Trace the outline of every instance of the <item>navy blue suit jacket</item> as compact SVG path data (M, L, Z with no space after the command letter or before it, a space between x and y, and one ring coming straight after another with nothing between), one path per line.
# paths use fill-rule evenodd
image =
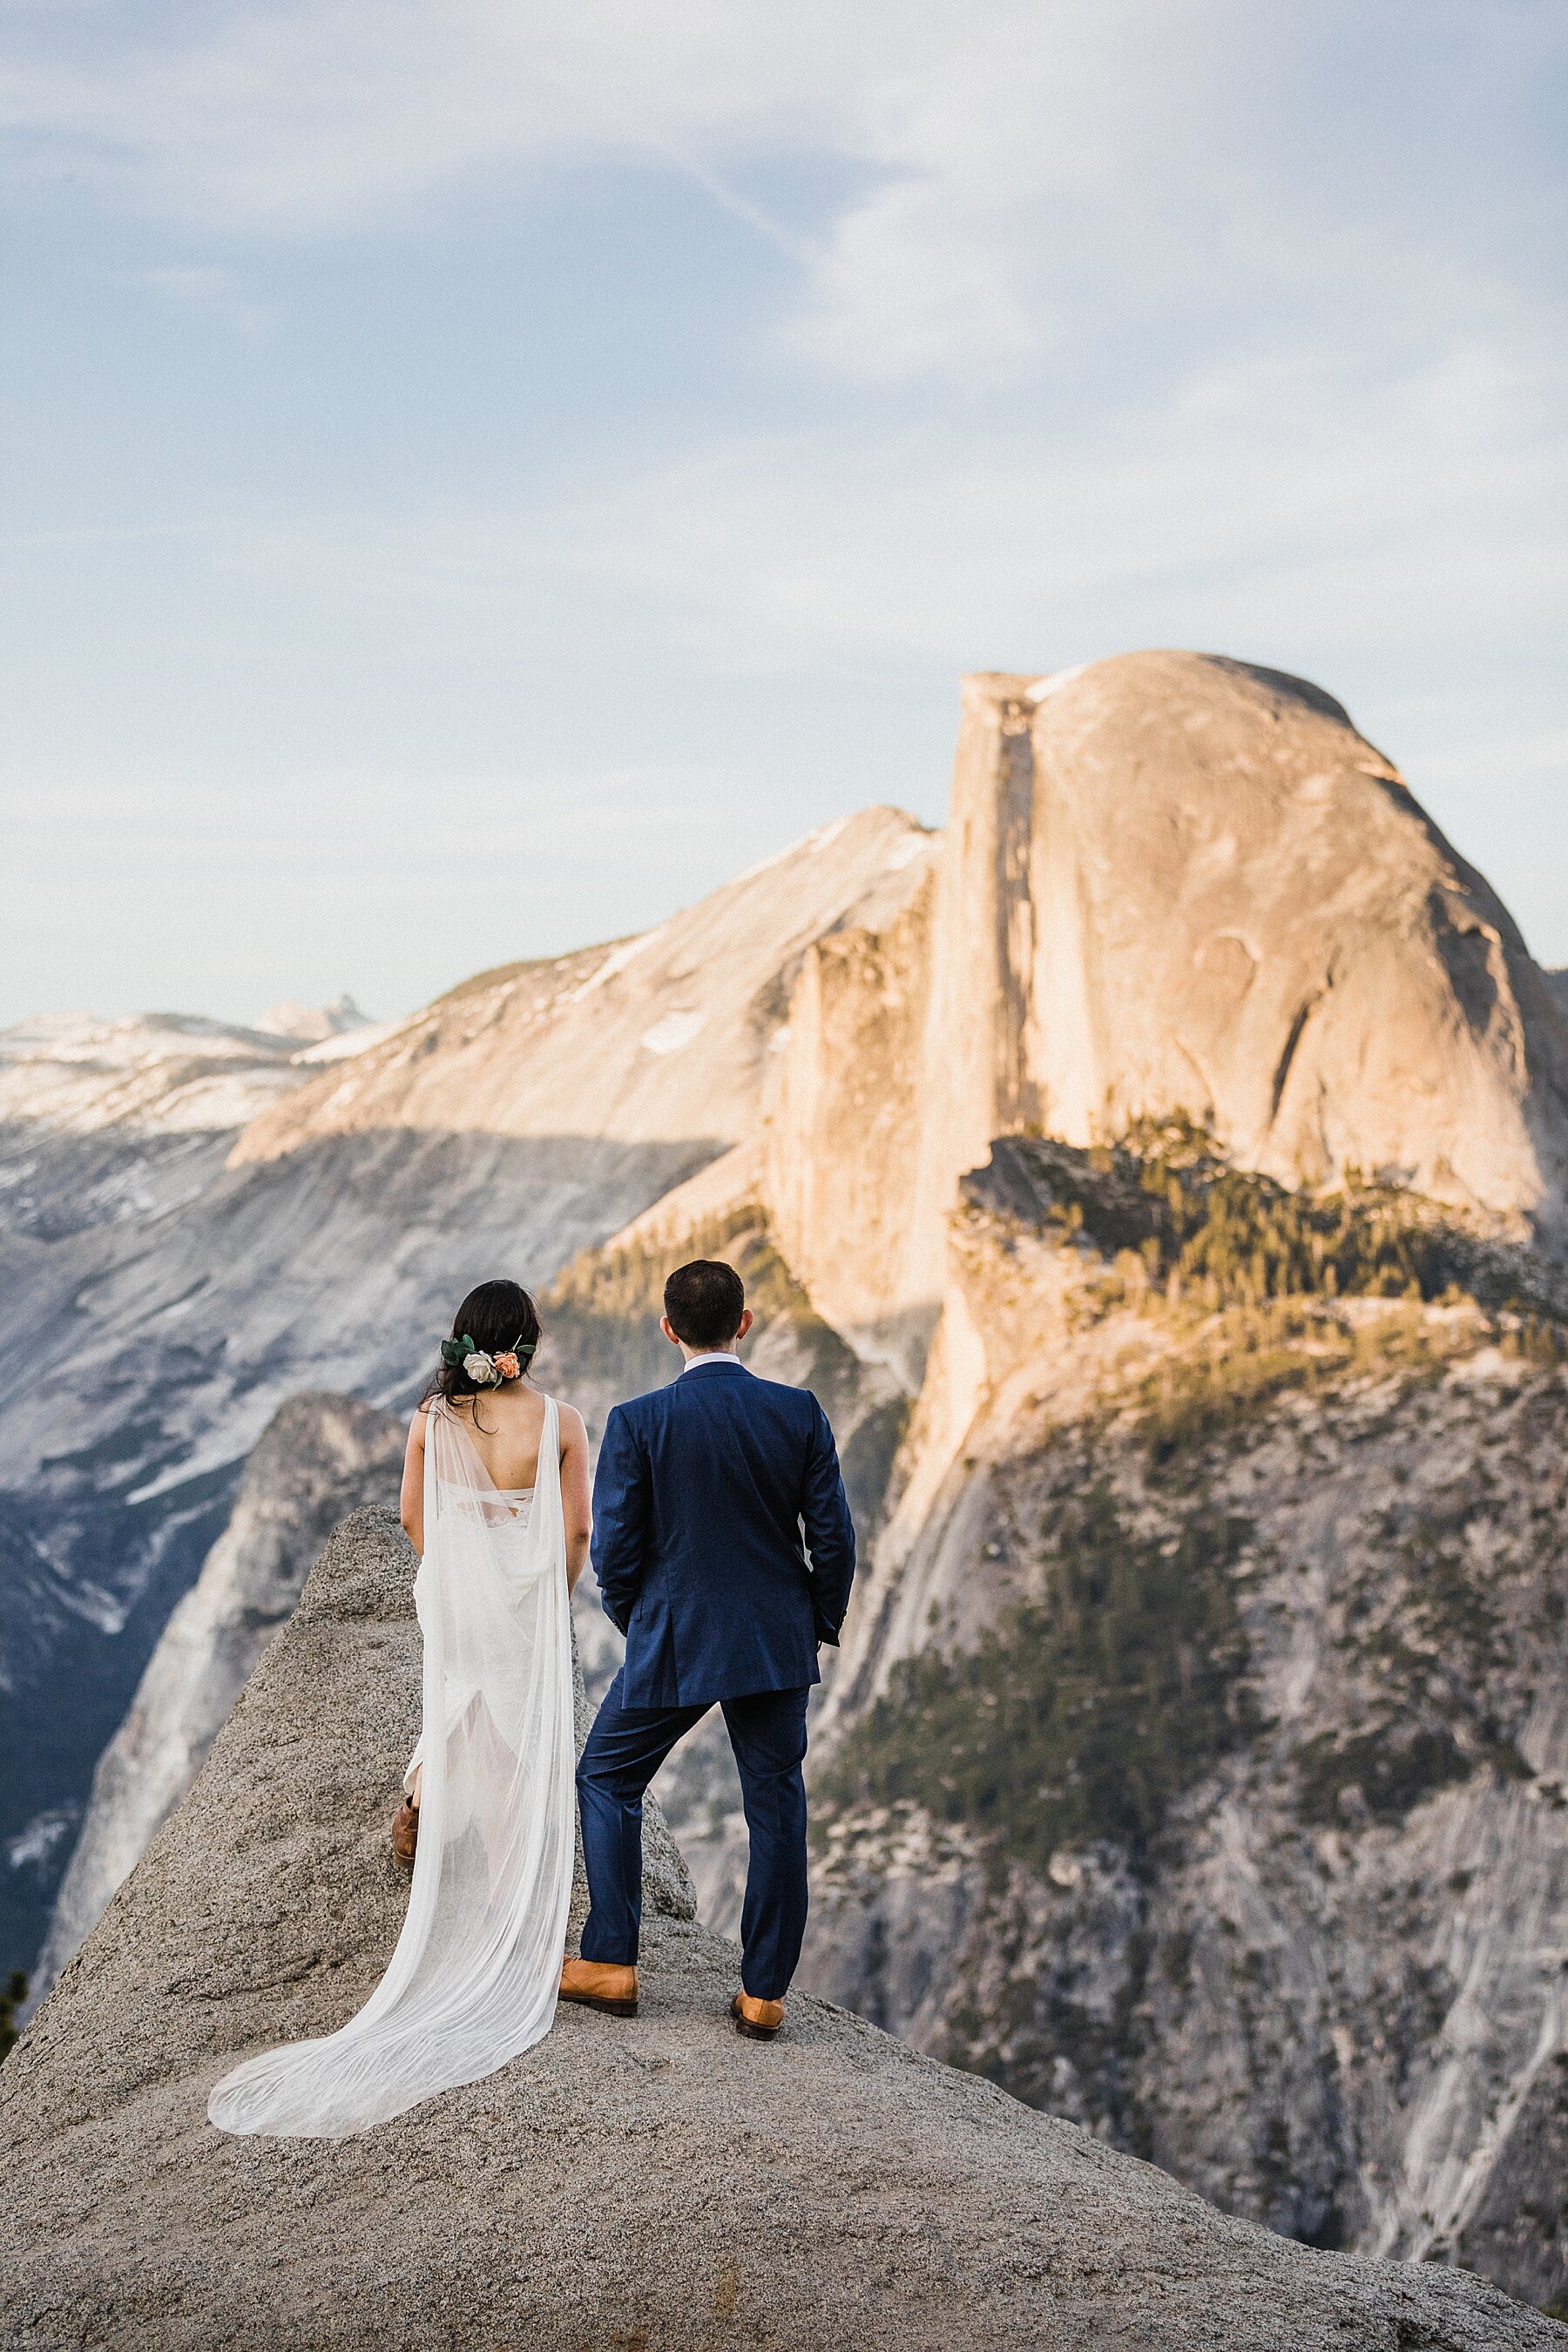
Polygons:
M693 1365L668 1385L614 1408L606 1424L595 1481L592 1557L605 1612L626 1637L622 1704L633 1708L695 1705L816 1683L818 1643L837 1643L855 1570L855 1539L831 1427L810 1391L758 1379L731 1356Z

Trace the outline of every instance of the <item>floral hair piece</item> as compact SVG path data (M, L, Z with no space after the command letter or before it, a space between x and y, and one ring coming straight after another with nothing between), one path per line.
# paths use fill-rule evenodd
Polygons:
M466 1333L459 1338L442 1341L440 1350L443 1361L449 1366L458 1366L476 1387L494 1387L518 1379L536 1350L536 1342L522 1343L520 1337L510 1349L491 1354L478 1349L471 1336Z

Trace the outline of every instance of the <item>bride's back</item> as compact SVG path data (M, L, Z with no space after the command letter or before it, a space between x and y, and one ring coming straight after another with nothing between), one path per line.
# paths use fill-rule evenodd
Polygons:
M546 1398L520 1382L512 1381L478 1396L453 1398L438 1407L452 1413L468 1434L494 1486L505 1491L530 1488L536 1484L540 1446L546 1412Z

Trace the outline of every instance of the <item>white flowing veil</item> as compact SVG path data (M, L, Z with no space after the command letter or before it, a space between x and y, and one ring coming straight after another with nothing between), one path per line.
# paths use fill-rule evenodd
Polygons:
M384 1976L361 2011L331 2036L282 2045L245 2062L216 2084L207 2104L210 2121L230 2133L341 2138L395 2115L441 2090L481 2079L545 2035L553 2019L572 1886L574 1844L573 1675L561 1492L558 1407L547 1398L533 1496L496 1488L459 1420L438 1400L426 1418L424 1555L414 1590L424 1642L423 1728L415 1760L425 1765L416 1855L405 1925Z

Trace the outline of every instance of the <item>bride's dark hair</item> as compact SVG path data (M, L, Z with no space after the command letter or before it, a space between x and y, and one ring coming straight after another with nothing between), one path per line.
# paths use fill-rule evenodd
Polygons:
M514 1281L500 1279L479 1284L466 1296L457 1312L449 1337L454 1340L469 1338L478 1351L491 1355L537 1347L542 1332L533 1298ZM421 1402L426 1403L438 1395L449 1402L479 1397L485 1393L464 1371L461 1360L451 1362L442 1358L428 1381ZM531 1357L524 1360L522 1377L528 1377Z

